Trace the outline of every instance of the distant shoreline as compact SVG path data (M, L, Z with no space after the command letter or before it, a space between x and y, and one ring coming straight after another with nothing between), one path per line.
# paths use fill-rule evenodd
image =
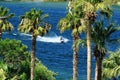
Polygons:
M38 2L36 1L45 2L66 2L68 0L1 0L0 2L28 2L26 1L30 2L28 1Z
M67 0L1 0L0 2L67 2Z

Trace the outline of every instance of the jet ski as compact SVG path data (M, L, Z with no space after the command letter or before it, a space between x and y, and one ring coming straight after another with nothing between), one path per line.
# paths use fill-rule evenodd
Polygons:
M60 43L64 43L64 41L61 35L60 39Z

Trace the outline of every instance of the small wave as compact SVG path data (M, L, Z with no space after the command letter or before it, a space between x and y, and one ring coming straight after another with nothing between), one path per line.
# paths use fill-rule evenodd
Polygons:
M22 33L12 33L13 36L29 36L29 37L33 35L30 34Z
M31 34L21 33L19 34L22 36L33 36Z
M16 35L18 34L14 33L11 35L18 36Z

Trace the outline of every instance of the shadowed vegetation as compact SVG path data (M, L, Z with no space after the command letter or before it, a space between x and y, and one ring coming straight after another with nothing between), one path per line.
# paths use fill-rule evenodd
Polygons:
M1 40L0 43L1 47L0 45L0 77L1 75L0 80L6 80L4 79L10 80L8 79L13 80L29 80L30 78L30 52L29 54L28 49L26 45L22 44L20 40L16 41L18 40L14 40L6 39L5 40ZM47 67L45 67L36 57L35 62L35 75L34 79L37 80L55 80L55 75L57 75L53 72L47 69Z

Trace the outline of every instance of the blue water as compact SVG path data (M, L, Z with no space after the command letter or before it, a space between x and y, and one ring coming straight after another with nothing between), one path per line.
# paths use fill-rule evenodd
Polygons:
M71 48L72 42L71 31L67 31L61 35L57 28L57 24L60 19L65 16L67 12L66 8L67 4L66 2L56 3L48 2L50 3L44 2L23 2L25 3L19 2L0 2L0 6L1 5L5 7L7 7L11 10L9 11L16 14L16 15L14 18L10 19L10 20L14 26L14 31L13 29L12 33L3 33L3 38L8 38L6 37L13 39L22 40L23 43L27 45L28 45L29 50L31 51L31 35L25 34L21 34L21 33L17 31L18 24L20 21L20 20L19 16L24 14L24 12L28 11L32 8L35 8L43 10L45 14L46 13L49 14L49 18L45 21L47 21L52 24L52 29L50 33L50 34L45 37L40 37L40 35L37 39L37 48L36 55L42 62L45 65L51 70L59 74L56 76L57 80L70 80L72 77L72 46ZM86 67L87 61L86 63L87 58L86 49L80 48L79 57L78 70L79 76L78 74L79 79L77 80L86 80ZM113 6L114 11L113 12L113 18L111 19L116 20L117 25L118 24L120 24L120 6ZM95 60L93 56L92 55L92 80L94 79ZM59 41L60 36L63 36L63 38L65 41L65 43L64 44L60 44ZM107 48L110 50L115 50L116 47L114 46L110 47ZM120 38L119 33L117 33L113 35Z

